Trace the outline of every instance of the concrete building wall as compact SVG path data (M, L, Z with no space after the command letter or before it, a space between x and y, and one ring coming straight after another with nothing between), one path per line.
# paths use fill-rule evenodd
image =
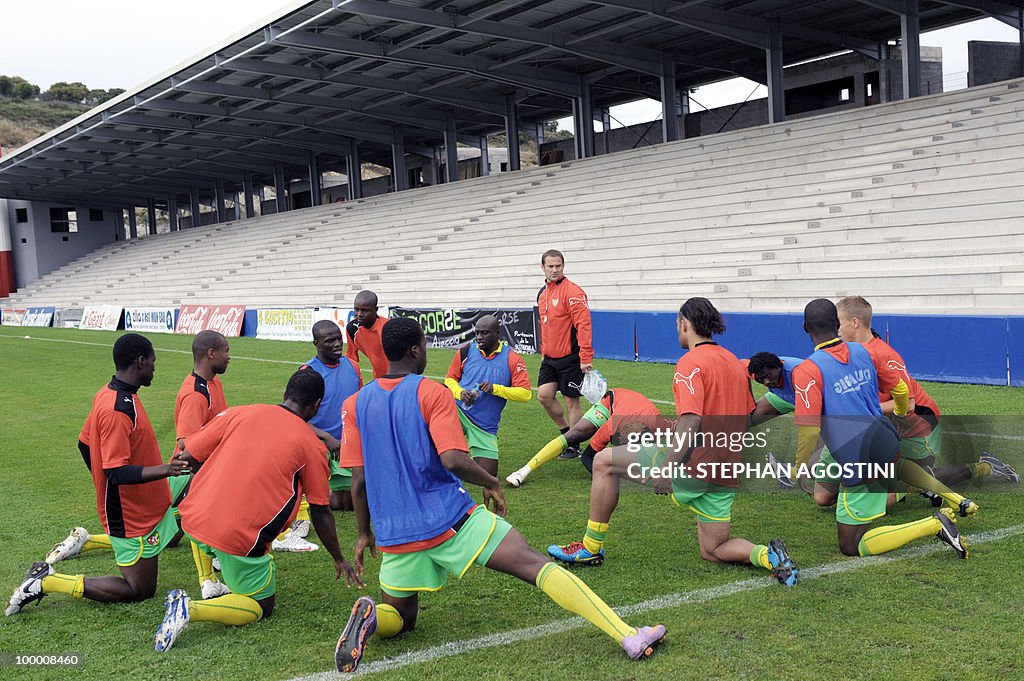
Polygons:
M8 200L7 213L11 236L16 285L19 289L83 255L118 239L118 229L123 229L119 211L102 210L102 219L95 221L90 220L90 208L86 206L74 206L77 212L78 232L55 232L51 230L50 209L59 205L49 203ZM24 210L25 221L18 222L19 209Z
M968 86L971 87L988 84L1019 77L1024 75L1021 68L1021 49L1019 44L1013 43L986 41L968 41Z

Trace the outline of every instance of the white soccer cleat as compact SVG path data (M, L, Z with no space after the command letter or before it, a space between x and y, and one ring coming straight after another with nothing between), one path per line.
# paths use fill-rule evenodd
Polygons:
M788 491L794 489L794 484L787 471L787 466L774 457L773 452L767 452L766 457L767 464L771 471L776 475L779 488Z
M291 526L290 532L304 538L308 536L311 524L310 520L295 520Z
M215 557L213 557L211 561L213 567L215 571L219 572L221 571L221 567L220 563L219 558Z
M89 532L83 527L76 527L70 533L67 538L56 544L46 557L45 562L51 565L61 561L76 557L81 554L81 550L85 544L90 538Z
M309 552L317 550L319 546L291 532L289 532L283 540L274 539L271 547L273 551L286 552Z
M165 600L165 616L154 636L154 647L157 652L165 652L171 648L177 637L189 624L189 608L190 598L184 590L176 589L169 592Z
M28 570L24 581L15 589L10 598L8 606L5 610L5 616L11 616L20 612L25 606L34 601L39 601L46 595L42 589L42 580L55 572L50 564L45 562L36 562Z
M528 467L524 467L508 475L506 479L507 484L516 488L520 487L531 471Z
M211 580L206 580L201 584L202 599L207 600L226 595L231 593L230 589L223 582Z
M1012 483L1019 483L1021 479L1020 476L1012 467L988 452L981 452L979 459L979 463L989 463L991 470L990 477L1002 479Z

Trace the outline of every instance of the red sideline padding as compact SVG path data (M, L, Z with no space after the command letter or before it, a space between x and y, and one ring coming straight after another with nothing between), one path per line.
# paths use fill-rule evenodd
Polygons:
M0 251L0 297L7 297L12 293L16 291L16 284L14 268L13 255L11 251Z

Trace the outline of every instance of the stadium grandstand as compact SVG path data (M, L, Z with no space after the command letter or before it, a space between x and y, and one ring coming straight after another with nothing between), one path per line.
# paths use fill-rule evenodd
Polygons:
M587 289L597 309L670 309L688 294L712 296L725 310L793 312L810 297L864 294L888 312L1006 314L1024 301L1024 230L1019 219L1021 81L1007 81L923 97L920 32L990 15L1021 30L1020 3L852 1L662 2L321 0L293 3L276 15L0 159L3 230L12 244L3 273L13 293L6 307L228 303L252 307L347 306L355 290L372 287L389 306L530 306L537 287L537 254L554 245L569 253L569 272ZM845 51L875 60L898 58L900 100L788 120L785 67ZM690 88L738 75L768 85L768 125L683 140L680 122ZM595 146L594 124L609 107L646 96L662 101L660 144L606 155ZM508 146L507 172L489 176L487 135L542 137L543 123L571 114L574 121L574 158L522 171L519 144ZM479 177L460 181L459 145L478 147ZM384 193L365 197L362 178L368 163L385 169ZM345 175L345 202L326 202L325 173ZM862 75L852 99L864 102Z

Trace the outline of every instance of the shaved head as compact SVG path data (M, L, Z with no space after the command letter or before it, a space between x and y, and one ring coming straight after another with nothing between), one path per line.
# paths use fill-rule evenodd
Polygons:
M198 333L193 340L192 349L193 359L196 361L207 354L208 350L218 350L229 345L226 339L221 333L211 330L205 330Z
M493 315L484 315L477 320L475 327L479 329L481 328L492 331L497 331L500 327L498 319Z
M323 337L326 334L330 332L339 330L338 324L330 320L320 320L315 323L312 328L312 332L313 340L316 341Z
M808 303L804 311L804 330L813 335L826 335L837 336L840 327L837 309L834 303L827 299L815 299Z
M363 306L374 307L378 306L378 296L372 291L366 290L358 292L353 303L357 306Z

